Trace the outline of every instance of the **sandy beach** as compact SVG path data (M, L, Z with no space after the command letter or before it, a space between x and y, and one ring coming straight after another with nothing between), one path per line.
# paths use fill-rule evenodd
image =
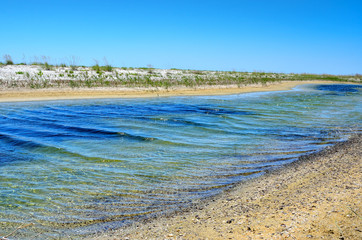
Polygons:
M136 223L129 227L105 234L95 239L362 239L362 193L361 189L362 169L362 162L361 135L357 135L346 141L326 149L318 153L302 157L297 161L281 168L271 171L260 177L241 183L231 190L214 199L208 200L180 213L151 220L145 223Z
M32 101L56 100L73 99L85 99L108 98L138 98L178 96L225 95L234 94L255 92L278 91L289 90L301 84L337 84L336 82L328 81L283 81L279 82L269 83L267 85L257 84L237 87L236 85L220 86L210 86L190 88L186 88L177 87L168 89L144 88L79 88L71 89L73 88L47 89L6 89L0 90L0 102Z

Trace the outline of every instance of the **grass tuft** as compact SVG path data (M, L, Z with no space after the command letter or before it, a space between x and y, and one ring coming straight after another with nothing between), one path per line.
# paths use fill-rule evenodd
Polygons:
M9 54L5 54L3 57L5 61L5 65L13 65L14 63L11 56Z

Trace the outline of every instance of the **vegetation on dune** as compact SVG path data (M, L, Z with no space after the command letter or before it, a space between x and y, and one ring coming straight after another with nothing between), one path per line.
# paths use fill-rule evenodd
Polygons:
M106 59L104 59L105 65L101 66L97 60L92 67L81 66L77 65L77 58L73 57L69 60L69 64L62 63L58 65L50 65L48 57L42 57L42 62L32 62L37 72L17 71L5 77L0 77L0 86L3 88L62 88L66 87L77 88L112 87L122 87L133 88L137 87L144 88L168 89L174 87L187 87L194 88L206 86L217 86L222 85L229 86L231 85L239 87L252 84L266 84L274 82L285 81L326 80L330 81L351 82L360 83L362 79L362 75L358 74L354 75L300 74L273 73L259 72L214 71L189 70L173 69L165 70L157 69L150 65L146 67L137 68L125 67L117 68L110 65ZM1 63L2 66L14 64L9 54L4 55L5 63ZM18 65L27 65L23 63Z
M112 72L113 68L112 66L108 64L109 65L102 66L98 66L100 65L96 64L92 66L92 70L96 71L98 74L103 71Z
M14 64L12 58L9 54L5 54L3 57L5 61L5 65L13 65Z

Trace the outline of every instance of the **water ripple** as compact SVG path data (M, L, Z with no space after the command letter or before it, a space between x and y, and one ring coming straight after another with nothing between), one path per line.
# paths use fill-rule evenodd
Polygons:
M291 91L223 96L177 97L146 99L124 99L82 100L22 103L0 103L0 228L7 232L22 222L36 222L35 226L18 234L23 239L33 239L41 233L42 238L56 238L59 233L75 237L115 228L141 218L146 218L184 207L193 201L215 195L247 178L261 175L268 170L296 160L302 155L317 151L344 138L354 131L361 131L361 86L352 85L308 85Z

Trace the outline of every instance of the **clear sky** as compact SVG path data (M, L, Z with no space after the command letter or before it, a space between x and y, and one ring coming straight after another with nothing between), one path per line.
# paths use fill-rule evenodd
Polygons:
M15 62L25 62L30 63L44 56L50 57L52 63L69 63L73 55L79 65L93 65L96 58L103 66L105 57L112 66L141 67L151 65L157 68L172 68L214 70L222 70L311 73L349 74L362 73L362 1L338 0L229 0L218 1L208 0L170 0L166 1L152 0L104 0L100 1L86 0L23 0L0 0L0 56L10 54Z

